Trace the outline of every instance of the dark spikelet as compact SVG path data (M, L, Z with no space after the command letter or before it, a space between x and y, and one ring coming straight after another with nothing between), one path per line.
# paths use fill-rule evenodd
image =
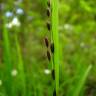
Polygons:
M47 6L50 7L50 0L47 1Z
M46 11L48 12L46 12L48 17L50 16L50 9L48 7Z
M48 38L46 36L45 39L44 39L46 47L48 48L49 44Z
M54 53L54 43L51 43L50 48L52 53Z
M52 74L51 72L52 76L52 79L55 80L55 71L56 70L52 69Z
M50 29L51 25L50 27L50 22L47 22L47 28L50 32L51 27Z
M51 60L51 56L49 51L47 49L47 57L49 61Z
M53 96L56 96L56 90L53 91Z

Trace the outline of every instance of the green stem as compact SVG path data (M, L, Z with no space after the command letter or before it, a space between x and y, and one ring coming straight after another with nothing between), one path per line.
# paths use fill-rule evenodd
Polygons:
M56 89L56 95L58 96L57 93L58 95L59 87L59 38L58 25L58 2L59 4L58 0L52 0L51 5L52 3L52 19L51 17L52 21L52 36L53 34L52 38L53 36L54 48L54 61L55 71L55 75L56 79L55 77Z

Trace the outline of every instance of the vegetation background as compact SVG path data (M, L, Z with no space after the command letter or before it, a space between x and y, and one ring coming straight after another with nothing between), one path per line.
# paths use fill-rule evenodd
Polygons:
M47 0L0 0L0 96L52 96L54 87L53 82L51 75L51 71L50 64L47 58L46 51L46 47L44 43L44 39L46 36L50 39L48 40L51 41L51 32L48 31L46 26L46 22L49 20L46 14L47 4ZM59 24L58 29L59 27L60 58L60 88L59 96L96 96L96 41L96 1L94 0L59 0ZM88 71L90 68L90 72Z

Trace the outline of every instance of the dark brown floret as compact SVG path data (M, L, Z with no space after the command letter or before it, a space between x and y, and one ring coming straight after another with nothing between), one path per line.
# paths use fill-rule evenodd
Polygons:
M50 22L47 22L47 28L50 32L51 27L50 24Z
M45 39L44 39L46 47L48 48L49 44L48 38L46 36Z
M50 0L47 1L47 6L50 7Z
M54 43L51 43L50 48L52 53L54 53Z
M50 16L50 9L48 7L46 11L48 12L46 12L48 17Z
M47 51L47 57L50 62L51 59L51 55L49 51Z
M52 76L52 79L55 80L55 71L56 70L52 69L52 74L51 72Z

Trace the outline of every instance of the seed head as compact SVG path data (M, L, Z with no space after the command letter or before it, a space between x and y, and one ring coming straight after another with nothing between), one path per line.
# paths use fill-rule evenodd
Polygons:
M47 1L47 6L50 7L50 0Z
M50 32L51 27L50 29L51 25L50 27L50 22L47 22L47 28Z
M47 49L47 57L50 62L51 59L51 55L49 51Z
M46 12L48 17L50 16L50 9L48 7L46 11L48 12Z
M54 43L51 43L50 48L52 53L54 53Z
M44 39L46 47L48 48L49 44L48 38L46 36L45 39Z
M55 80L55 71L56 70L52 69L52 74L51 72L52 76L52 79Z

